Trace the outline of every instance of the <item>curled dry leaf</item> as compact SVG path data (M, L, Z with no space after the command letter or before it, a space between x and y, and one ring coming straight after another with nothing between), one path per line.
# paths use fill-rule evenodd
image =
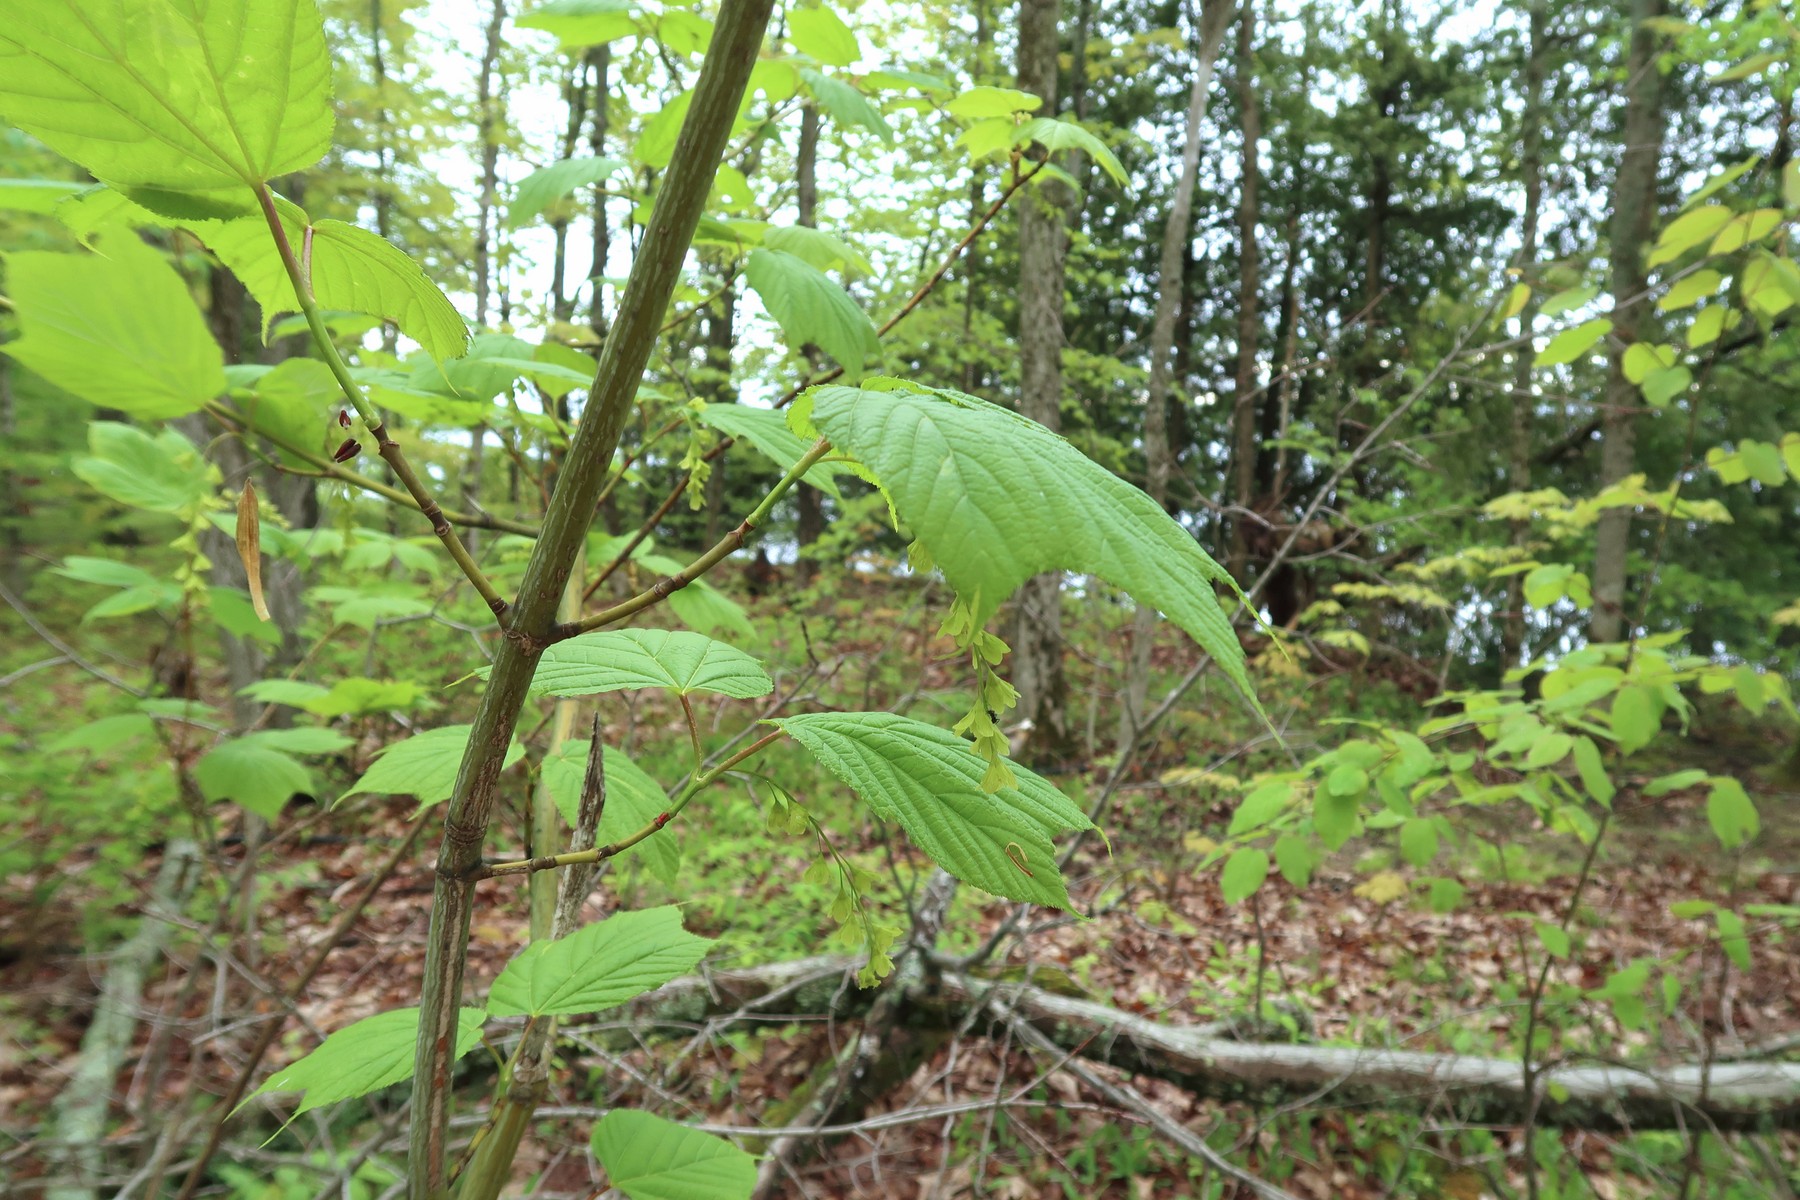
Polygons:
M246 480L238 504L235 538L238 551L246 574L248 588L255 613L260 620L266 622L272 619L265 600L261 578L260 523L257 495L252 481Z

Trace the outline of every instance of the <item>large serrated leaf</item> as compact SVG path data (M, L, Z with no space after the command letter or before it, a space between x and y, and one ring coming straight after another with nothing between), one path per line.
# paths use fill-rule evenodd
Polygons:
M610 845L646 827L668 807L668 798L660 785L623 753L609 746L604 748L606 800L596 836L596 845ZM565 741L558 749L545 755L541 768L541 778L559 812L571 827L576 821L590 743L585 739ZM674 827L668 827L623 853L643 863L653 876L673 887L681 857Z
M798 462L810 449L809 444L789 430L784 414L770 409L760 409L741 404L705 404L696 414L701 423L748 443L785 470ZM830 467L815 464L804 476L805 481L839 499L840 493Z
M357 793L408 794L416 796L422 809L449 799L472 729L471 725L449 725L426 731L386 746L372 765L338 800ZM501 770L517 762L523 750L514 740L509 745Z
M328 151L334 119L330 102L331 65L318 8L310 0L0 0L0 115L102 179L156 208L156 196L178 193L246 211L253 206L249 185L312 166Z
M468 331L451 302L410 256L375 233L335 220L312 221L303 210L282 198L276 206L291 247L310 264L310 279L315 298L320 308L373 315L391 322L439 361L457 358L467 349ZM186 224L241 280L262 309L265 330L281 314L300 311L293 287L263 216L223 221L191 221Z
M763 231L762 244L768 248L794 254L821 271L839 270L848 273L867 274L873 270L867 259L853 246L842 238L820 229L804 226L771 226Z
M1226 572L1154 501L1036 422L974 397L930 390L895 380L874 380L861 387L816 387L789 420L811 420L835 444L874 470L901 517L956 591L975 607L977 622L985 622L1024 581L1044 571L1071 570L1094 574L1162 612L1199 642L1247 697L1252 696L1241 645L1213 589L1214 583L1235 588Z
M101 253L17 253L6 256L7 286L22 336L3 347L6 354L61 388L93 404L145 419L175 418L193 412L226 389L220 351L182 279L159 253L128 232L107 236Z
M774 684L754 658L739 649L694 632L632 629L590 633L554 645L541 654L532 686L536 692L558 696L582 696L621 690L664 688L684 694L699 691L714 692L742 700L769 694ZM488 667L477 673L485 677Z
M699 962L713 942L687 932L682 926L680 910L672 905L617 914L556 940L533 942L512 959L495 980L489 994L489 1012L495 1016L591 1013L614 1007L684 974Z
M1071 906L1050 839L1062 831L1092 828L1088 817L1046 780L1015 764L1016 785L989 794L981 788L987 762L972 752L970 743L934 726L895 713L824 713L787 717L774 721L885 818L897 821L932 860L954 876L995 895L1065 909Z
M798 256L783 251L760 248L751 252L746 267L746 278L782 331L791 349L797 350L810 343L820 347L853 375L859 374L867 357L879 351L879 338L870 319L842 287Z
M410 1078L414 1072L414 1053L418 1034L419 1008L408 1008L379 1013L333 1032L314 1051L273 1074L237 1107L241 1108L261 1094L301 1091L305 1094L293 1114L295 1118L313 1109L370 1093ZM477 1046L487 1014L481 1009L463 1008L460 1012L453 1062Z
M637 1110L614 1109L598 1122L591 1137L591 1150L607 1171L610 1182L632 1200L747 1200L755 1188L757 1174L756 1159L725 1140Z

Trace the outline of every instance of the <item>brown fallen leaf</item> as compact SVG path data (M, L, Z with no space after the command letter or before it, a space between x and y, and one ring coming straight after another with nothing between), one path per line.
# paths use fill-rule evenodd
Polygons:
M246 479L238 504L235 536L236 544L246 575L248 587L254 611L261 621L268 622L271 616L265 600L261 578L260 523L258 503L253 481Z

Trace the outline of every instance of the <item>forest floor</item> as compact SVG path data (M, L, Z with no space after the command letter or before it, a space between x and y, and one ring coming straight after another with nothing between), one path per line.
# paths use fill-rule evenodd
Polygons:
M1032 964L1076 983L1089 997L1169 1024L1199 1024L1255 1012L1258 995L1297 1022L1299 1040L1517 1058L1521 1029L1530 919L1562 923L1581 863L1566 839L1514 830L1504 865L1466 863L1467 895L1452 912L1432 912L1392 855L1364 848L1332 857L1304 889L1273 877L1250 904L1225 904L1216 871L1198 867L1231 812L1231 797L1160 781L1159 772L1182 761L1179 743L1161 743L1155 763L1118 794L1106 824L1113 850L1092 842L1071 865L1071 896L1091 920L1045 920L1028 942ZM1638 1030L1621 1027L1600 1003L1571 1002L1553 1024L1567 1044L1624 1059L1697 1062L1800 1034L1800 949L1774 925L1751 929L1751 969L1725 969L1707 921L1674 917L1670 904L1697 896L1800 905L1800 795L1775 788L1766 770L1747 773L1765 822L1754 852L1734 865L1716 853L1699 791L1645 797L1627 781L1570 923L1574 950L1550 971L1551 984L1591 991L1635 958L1665 962L1684 989L1671 1008ZM1144 1128L1103 1107L1066 1071L1044 1069L1016 1047L963 1038L947 1042L867 1112L970 1103L967 1115L889 1126L837 1142L799 1173L809 1196L1230 1197ZM1471 1140L1465 1130L1315 1100L1301 1109L1277 1112L1197 1100L1167 1083L1136 1081L1172 1116L1299 1197L1480 1196L1513 1167L1497 1162L1516 1130ZM53 864L63 883L52 905L32 902L30 878L0 887L0 1028L0 1171L28 1180L33 1143L73 1065L108 958L85 950L83 872L99 849ZM807 1084L843 1043L844 1030L822 1023L755 1026L680 1057L648 1045L607 1059L576 1053L552 1105L577 1108L628 1099L686 1119L746 1126ZM336 914L405 835L411 801L366 798L269 849L256 876L261 931L230 976L231 1003L268 1011ZM803 848L769 840L738 791L724 839L709 837L708 860L755 863L667 894L636 880L626 901L681 900L694 929L721 938L724 965L802 957L833 929L825 914L796 905L794 884L808 862ZM429 825L426 843L395 872L296 1007L310 1034L292 1026L262 1070L306 1051L316 1036L378 1011L417 1003L432 879ZM177 1053L150 1091L133 1061L118 1080L121 1145L140 1135L139 1117L226 1091L251 1033L241 1028L208 1040L194 1060ZM1573 1132L1560 1138L1582 1186L1544 1195L1654 1196L1683 1151L1651 1139ZM183 989L192 948L162 964L143 999L140 1052L164 1029L213 1030L225 1000L212 985ZM510 880L481 884L469 973L477 992L527 939L522 887ZM586 1196L593 1190L583 1123L545 1119L521 1167L543 1172L541 1195ZM965 892L952 912L945 945L971 946L1009 914L1009 904L980 902ZM851 819L839 845L878 870L890 854L923 869L869 820ZM290 1138L258 1151L247 1127L225 1152L248 1165L303 1161ZM1700 748L1726 765L1773 761L1780 749L1749 736ZM1785 1134L1768 1142L1775 1157L1800 1171L1800 1139ZM1001 1116L972 1102L1024 1090ZM396 1091L372 1102L363 1119L393 1113ZM277 1101L255 1119L272 1132L284 1110ZM133 871L148 881L160 858L153 849ZM228 845L218 871L229 874L242 848ZM301 805L284 824L291 831L315 812ZM31 816L13 836L32 840Z
M1305 1014L1314 1041L1501 1054L1518 1040L1520 940L1517 913L1560 922L1569 900L1569 877L1552 863L1530 882L1473 885L1458 910L1442 915L1382 892L1349 862L1330 862L1304 890L1274 879L1253 906L1224 904L1215 872L1193 871L1199 850L1122 882L1101 853L1082 855L1090 872L1071 889L1079 905L1099 904L1093 921L1058 923L1031 938L1033 962L1067 971L1093 998L1172 1024L1199 1023L1251 1010L1257 947L1263 947L1265 995ZM1200 1195L1174 1158L1097 1106L1067 1074L1050 1073L1035 1091L1044 1099L1009 1111L1002 1137L969 1121L908 1124L845 1142L805 1172L813 1196ZM1589 990L1636 957L1699 959L1708 952L1708 926L1669 914L1672 901L1720 891L1711 864L1689 849L1709 837L1700 798L1681 793L1652 800L1620 798L1618 830L1588 883L1575 952L1552 976ZM73 1063L106 957L55 951L80 943L80 932L14 906L0 908L0 945L10 948L0 978L10 1036L0 1046L0 1119L10 1137L28 1140ZM380 1010L417 1002L432 874L422 853L395 874L298 1007L311 1027L325 1032ZM243 968L274 987L293 976L319 933L403 833L408 807L393 801L361 840L279 847L263 872L266 957ZM656 1082L656 1053L625 1057L646 1078L640 1099L675 1093L689 1116L738 1125L805 1082L840 1040L841 1032L818 1025L767 1030L710 1055L710 1064ZM1264 1124L1250 1163L1289 1160L1283 1186L1306 1197L1388 1195L1385 1171L1398 1134L1362 1112L1334 1110L1327 1096L1308 1109L1309 1146L1294 1143L1295 1130ZM1719 1055L1800 1032L1800 947L1753 936L1753 970L1725 976L1725 1005L1709 996L1707 1016ZM955 1104L1013 1089L1037 1075L1026 1056L970 1042L937 1053L879 1108ZM517 891L493 880L476 926L471 979L491 978L526 937ZM1702 1038L1685 1005L1656 1028L1593 1030L1587 1038L1632 1057L1646 1046L1699 1058ZM162 1025L206 1026L213 996L203 987L178 1010L182 971L168 970L145 996L144 1042ZM1194 1099L1170 1085L1140 1080L1164 1108L1201 1134L1252 1115ZM588 1164L574 1125L542 1146L551 1189L581 1195ZM1735 894L1750 902L1800 904L1800 874L1770 866L1738 877ZM1800 863L1800 827L1792 797L1769 798L1768 858ZM222 1094L241 1046L227 1039L200 1058L201 1089ZM1580 1160L1606 1196L1618 1164L1612 1138L1591 1136ZM973 941L1006 917L1009 905L959 909L958 932ZM133 1096L133 1107L182 1103L190 1064L175 1064L155 1097ZM1415 1152L1443 1160L1444 1195L1458 1195L1452 1149L1420 1145ZM1156 816L1145 809L1111 833L1116 842L1155 829ZM972 1193L974 1145L990 1138L983 1191ZM296 1033L276 1057L303 1051Z

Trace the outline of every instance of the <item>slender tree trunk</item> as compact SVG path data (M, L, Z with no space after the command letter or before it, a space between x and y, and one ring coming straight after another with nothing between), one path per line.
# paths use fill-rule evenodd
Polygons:
M608 328L604 307L604 278L610 253L610 228L607 213L607 198L603 189L596 185L592 200L592 256L588 273L590 292L590 309L589 324L597 341L604 339ZM602 45L591 52L588 60L592 69L592 117L589 136L589 151L595 157L603 154L609 131L609 107L610 45Z
M1648 23L1664 13L1664 0L1632 0L1625 106L1621 121L1621 155L1613 189L1610 260L1614 329L1603 415L1599 487L1604 488L1631 474L1635 464L1635 417L1641 401L1636 387L1624 376L1624 351L1637 340L1644 313L1642 297L1648 283L1644 259L1657 214L1657 181L1665 129L1662 76L1657 64L1658 38ZM1617 641L1627 632L1623 619L1632 510L1621 507L1602 512L1597 527L1590 640L1597 642Z
M1066 188L1053 183L1023 197L1019 225L1019 348L1021 363L1019 412L1054 431L1060 429L1061 369L1063 325ZM1018 592L1013 640L1013 680L1021 695L1020 714L1032 724L1024 755L1037 765L1068 762L1074 749L1064 670L1060 574L1046 573L1027 581ZM1046 116L1056 111L1059 0L1019 0L1017 87L1043 98Z
M392 180L394 159L387 106L387 74L384 49L383 0L370 0L369 15L370 50L370 69L375 92L374 119L377 141L377 162L373 206L377 230L385 240L392 237L393 184ZM392 337L392 327L384 324L384 335Z
M1245 0L1237 34L1237 85L1241 122L1241 175L1238 220L1240 261L1233 437L1234 502L1239 511L1233 518L1229 558L1230 570L1241 583L1248 583L1247 512L1252 508L1257 465L1258 406L1256 402L1259 311L1260 266L1258 241L1260 108L1255 89L1254 39L1255 25L1255 0Z
M1518 264L1528 277L1537 256L1542 193L1543 94L1545 79L1545 0L1533 0L1529 14L1529 44L1525 75L1525 92L1521 139L1521 180L1525 197ZM1527 340L1515 353L1507 483L1510 492L1530 490L1532 426L1535 401L1531 384L1533 364L1529 339L1538 307L1535 290L1520 313L1520 330ZM1508 577L1506 611L1502 626L1501 673L1521 663L1525 641L1525 621L1522 573ZM1510 540L1513 547L1522 547L1529 537L1530 523L1524 519L1511 522Z
M1279 322L1281 351L1280 365L1275 382L1277 414L1275 424L1275 438L1278 442L1268 492L1274 506L1285 503L1288 479L1288 451L1285 444L1292 421L1292 406L1296 383L1294 376L1298 345L1299 301L1296 279L1301 244L1299 214L1298 209L1288 215Z
M0 582L16 593L23 592L25 560L23 553L23 530L27 507L11 454L0 462L0 523L4 528L4 554L0 554ZM11 359L0 355L0 445L17 446L16 400L12 385Z
M497 196L497 171L499 148L500 105L496 93L507 0L493 0L477 82L478 136L480 140L480 191L478 201L478 221L473 252L475 300L475 323L478 328L486 325L493 282L492 249L491 240Z
M734 398L731 383L732 358L735 341L735 321L736 297L733 278L727 275L722 289L708 311L704 352L706 367L700 383L701 394L711 403L729 403ZM706 507L703 546L714 545L727 529L732 516L726 510L727 460L723 456L711 465L705 488Z
M821 130L821 117L816 103L809 102L803 108L798 151L796 160L798 224L803 227L817 228L817 155ZM797 570L801 583L809 583L817 576L818 562L807 553L824 531L823 492L811 485L801 481L794 490L798 510L796 536L799 552ZM808 346L808 361L816 368L816 350Z
M560 147L560 159L572 158L587 117L587 67L583 61L571 61L561 86L567 117ZM554 238L551 291L551 309L554 321L566 324L573 316L573 298L566 294L566 279L569 220L565 215L551 222Z
M1214 67L1234 7L1230 0L1208 0L1201 12L1185 126L1181 172L1165 223L1159 262L1158 295L1151 333L1149 378L1143 438L1146 461L1146 493L1166 508L1174 458L1169 435L1168 414L1172 354L1184 293L1194 196L1197 185L1202 127L1207 110ZM1134 614L1131 662L1127 672L1125 703L1119 735L1121 746L1134 739L1147 694L1150 657L1157 616L1155 609L1139 605Z

